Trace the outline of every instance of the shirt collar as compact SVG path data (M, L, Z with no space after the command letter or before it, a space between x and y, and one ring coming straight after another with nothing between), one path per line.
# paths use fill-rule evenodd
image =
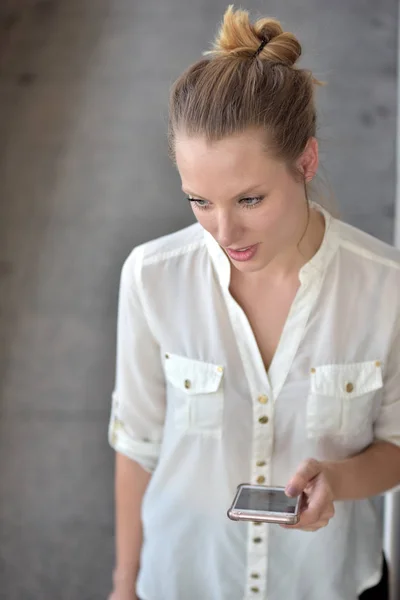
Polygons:
M328 211L316 202L310 202L311 206L323 214L325 221L325 230L322 242L317 252L299 271L299 278L302 285L306 284L312 279L322 277L326 269L338 246L338 236L336 224L336 220ZM204 230L206 245L220 282L223 287L228 287L230 282L231 270L231 264L229 259L223 250L210 233Z

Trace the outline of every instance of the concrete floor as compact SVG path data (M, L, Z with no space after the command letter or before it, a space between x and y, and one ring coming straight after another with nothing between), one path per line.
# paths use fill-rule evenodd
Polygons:
M116 300L120 266L133 245L189 224L193 218L180 190L179 178L167 156L166 131L168 89L174 78L209 46L227 4L221 0L189 2L174 0L136 2L132 0L41 0L27 5L21 18L1 22L12 30L7 47L2 50L0 75L0 600L99 600L108 594L113 558L112 456L106 437L114 369ZM393 0L348 2L272 0L244 4L254 15L268 13L279 18L297 33L305 48L303 63L329 84L319 95L323 163L344 218L389 242L392 238L395 173L397 1Z

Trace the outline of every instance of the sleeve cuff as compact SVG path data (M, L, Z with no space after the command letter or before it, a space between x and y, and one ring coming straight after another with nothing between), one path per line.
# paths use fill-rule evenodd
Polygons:
M153 442L141 441L132 440L123 429L122 427L118 427L118 422L109 427L108 436L108 440L111 447L116 451L126 456L137 463L149 473L153 473L156 467L158 461L161 445Z

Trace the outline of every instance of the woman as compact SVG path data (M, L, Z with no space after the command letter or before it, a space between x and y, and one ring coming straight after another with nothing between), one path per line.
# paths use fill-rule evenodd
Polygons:
M337 219L308 197L308 188L318 169L314 80L309 72L295 67L302 50L297 39L268 17L251 24L247 12L229 7L210 56L191 66L173 85L170 102L170 150L198 224L135 248L124 264L121 280L118 328L117 371L109 438L116 453L116 563L112 600L251 600L346 600L387 598L387 572L382 553L380 523L370 498L400 483L400 252ZM226 515L239 482L285 486L288 496L306 492L307 504L297 526L233 523Z

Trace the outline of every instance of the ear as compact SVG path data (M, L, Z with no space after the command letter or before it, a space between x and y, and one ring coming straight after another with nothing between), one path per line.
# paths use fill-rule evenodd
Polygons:
M318 143L315 137L311 137L308 141L305 149L302 154L299 158L297 162L297 166L300 172L302 172L306 183L309 183L315 176L318 168L319 160Z

